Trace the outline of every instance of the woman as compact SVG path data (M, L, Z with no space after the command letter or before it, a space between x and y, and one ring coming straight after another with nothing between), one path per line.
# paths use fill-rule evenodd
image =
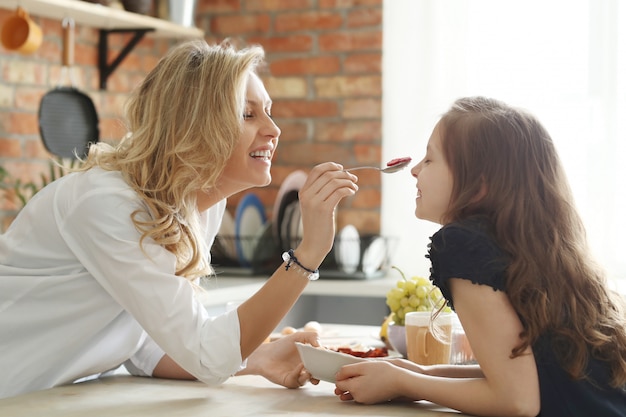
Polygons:
M339 164L327 163L314 167L300 193L304 237L298 247L257 293L235 310L212 318L194 296L197 279L211 273L209 249L219 228L227 197L250 188L270 184L270 166L281 131L271 119L271 101L255 70L264 57L260 46L238 51L228 45L210 46L200 40L179 45L163 58L132 95L126 108L130 134L117 146L94 145L79 172L72 173L47 186L33 197L0 240L0 369L0 398L48 388L126 365L132 374L168 378L195 378L214 385L237 373L256 373L284 386L299 387L311 377L302 368L293 342L297 340L317 344L314 333L301 333L275 343L261 344L296 301L312 275L331 248L334 236L334 210L340 200L357 192L356 177L343 171Z
M495 100L477 97L458 100L433 129L423 160L411 170L418 183L415 214L418 218L444 225L432 238L429 255L432 264L431 279L457 313L478 362L477 366L423 366L406 361L378 362L345 366L338 374L335 393L343 400L373 403L399 398L417 400L425 399L469 414L483 416L595 416L626 416L626 319L623 298L607 288L605 276L590 257L582 223L574 207L573 199L553 142L544 128L532 115Z

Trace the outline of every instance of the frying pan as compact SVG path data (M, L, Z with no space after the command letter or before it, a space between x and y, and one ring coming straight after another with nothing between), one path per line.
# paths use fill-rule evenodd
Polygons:
M97 142L99 138L98 116L94 105L91 99L75 87L72 66L74 62L74 20L65 17L62 24L63 28L63 45L61 79L65 74L69 73L71 86L62 86L60 80L58 86L44 95L41 100L39 111L39 128L44 145L49 152L60 157L75 159L87 155L89 144Z

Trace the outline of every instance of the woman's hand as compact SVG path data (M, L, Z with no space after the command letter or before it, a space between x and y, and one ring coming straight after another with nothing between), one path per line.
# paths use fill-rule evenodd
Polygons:
M298 388L303 385L308 381L314 384L318 384L319 380L312 378L311 374L305 370L294 342L308 343L314 346L319 346L318 337L317 333L313 332L296 332L272 342L262 344L252 353L248 359L248 366L236 375L242 375L249 374L260 375L272 382L290 388Z
M358 189L357 182L358 178L354 175L344 171L342 165L330 162L316 165L311 171L305 183L299 193L299 200L301 209L303 226L303 239L296 251L298 258L303 264L312 268L320 264L324 258L331 250L335 234L335 210L340 201L344 198L355 194Z

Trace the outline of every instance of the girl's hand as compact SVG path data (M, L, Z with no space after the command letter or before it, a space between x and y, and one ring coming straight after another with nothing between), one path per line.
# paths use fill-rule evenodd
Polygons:
M317 267L331 250L335 234L335 210L340 201L344 198L355 194L358 189L357 182L358 178L354 175L344 171L342 166L331 162L327 162L316 166L311 170L305 183L299 193L299 198L302 216L303 228L303 238L296 251L299 260L306 266Z
M305 370L294 342L308 343L314 346L319 346L318 337L317 333L313 332L296 332L275 341L261 344L248 358L248 366L236 375L254 374L262 376L272 382L288 388L298 388L309 381L317 386L319 380L312 378L311 374Z
M400 399L407 400L402 395L402 389L398 386L399 376L406 372L411 372L397 366L388 360L374 360L343 366L336 376L335 389L334 393L343 401L348 401L353 400L358 403L371 404L386 402L395 399Z

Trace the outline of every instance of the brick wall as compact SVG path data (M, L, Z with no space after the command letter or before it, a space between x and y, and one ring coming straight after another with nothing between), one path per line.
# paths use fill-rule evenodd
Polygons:
M267 67L261 73L274 102L273 115L283 132L273 166L273 181L269 187L254 190L265 204L270 215L280 184L289 173L297 169L308 170L320 161L333 160L347 165L381 163L381 124L382 0L199 0L196 23L207 34L206 41L215 42L229 36L243 44L261 44L267 52ZM49 155L43 146L38 132L37 113L41 97L58 82L60 76L61 22L32 16L44 31L44 44L35 54L26 56L0 49L0 164L16 177L37 182L41 172L47 172ZM78 88L87 93L95 103L100 119L101 140L117 141L124 131L120 118L125 97L175 41L145 37L109 79L106 92L98 90L97 50L98 32L93 28L76 26L76 71ZM338 225L353 224L363 233L377 233L380 227L380 174L365 171L359 174L360 191L356 196L343 202L338 212ZM7 226L20 204L10 197L0 200L1 229ZM112 54L116 54L126 41L125 35L115 35L110 38ZM229 199L229 209L233 214L241 195ZM10 14L11 10L0 9L0 24Z

